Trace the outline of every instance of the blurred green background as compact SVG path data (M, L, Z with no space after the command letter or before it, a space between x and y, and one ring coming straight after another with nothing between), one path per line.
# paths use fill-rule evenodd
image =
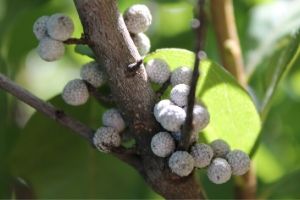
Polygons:
M109 155L99 154L78 137L39 114L33 115L34 111L0 90L0 198L36 197L43 198L161 198L147 187L140 176L132 169ZM76 27L74 37L80 37L82 28L72 0L57 1L53 0L0 0L0 72L5 74L41 98L52 102L93 127L99 126L102 108L92 101L86 105L76 109L66 106L58 95L68 80L78 77L80 66L90 60L89 58L76 54L73 46L69 46L63 60L47 64L39 58L35 49L38 44L32 32L32 25L39 16L62 12L68 14L75 21ZM300 62L298 58L277 88L268 115L264 115L264 123L257 152L253 157L258 179L259 196L263 198L300 198L300 122ZM281 75L287 72L285 68L278 70L280 56L289 43L291 37L300 27L300 0L234 0L236 20L250 85L249 89L259 110L268 87L276 75ZM147 33L152 43L152 51L159 48L174 47L193 50L194 35L190 28L190 22L193 17L194 0L119 0L120 11L135 3L142 3L148 5L154 17L153 24ZM233 198L233 181L220 186L210 184L203 172L198 174L210 198ZM213 28L209 23L206 46L206 51L210 59L220 63Z

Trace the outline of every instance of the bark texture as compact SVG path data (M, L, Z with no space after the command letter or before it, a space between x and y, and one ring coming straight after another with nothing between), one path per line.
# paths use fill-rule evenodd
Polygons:
M141 59L127 29L121 14L118 11L116 0L74 0L77 9L83 25L86 39L97 57L97 61L103 63L109 78L109 83L114 98L121 111L128 123L131 131L137 141L137 149L142 167L139 171L142 175L147 183L159 194L168 199L199 199L203 198L199 185L196 180L194 174L184 178L181 178L171 173L168 169L166 159L161 159L153 155L150 148L151 137L159 131L160 127L156 122L152 113L152 110L156 101L156 96L151 87L149 82L143 65L139 66L135 72L128 68L135 63L139 63Z

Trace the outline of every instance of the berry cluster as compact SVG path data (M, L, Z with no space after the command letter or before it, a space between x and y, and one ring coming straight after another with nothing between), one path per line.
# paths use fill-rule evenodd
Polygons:
M104 152L110 152L111 149L115 147L119 147L121 144L121 138L120 133L125 130L126 126L124 121L120 113L117 109L112 108L108 110L103 114L102 119L102 124L105 126L98 129L95 134L93 140L94 145L96 146L99 151Z
M62 94L62 96L65 102L70 105L76 106L81 105L86 103L89 98L89 94L88 85L89 84L95 88L98 88L105 84L107 80L107 77L102 67L97 63L93 61L93 62L88 63L86 64L82 67L80 75L82 79L77 79L69 81L64 88Z
M38 53L43 60L48 61L54 61L60 59L64 55L65 49L63 42L70 38L74 31L74 25L72 20L67 16L63 14L58 13L51 16L43 16L37 19L33 26L33 31L37 39L39 40Z
M210 144L198 143L198 133L202 131L209 123L210 117L208 110L202 105L196 104L193 109L193 128L189 151L184 151L176 149L178 143L182 136L181 130L186 118L187 101L190 88L189 86L192 75L192 70L186 67L179 67L171 73L166 62L160 59L152 59L146 65L146 72L151 82L159 84L164 84L169 78L172 86L170 94L170 99L164 99L158 102L155 106L153 112L156 119L160 124L164 130L154 135L151 142L151 148L153 153L159 157L168 158L168 164L171 171L181 177L187 176L192 172L194 168L207 168L207 176L214 184L221 184L226 182L230 179L231 175L243 175L249 170L250 164L250 159L247 154L239 150L230 151L230 146L223 140L219 139L214 141Z
M147 31L152 22L152 16L147 6L139 4L137 4L130 7L125 11L124 16L124 20L128 30L131 34L132 38L133 41L138 50L138 51L141 56L145 56L149 52L151 47L150 40L150 39L143 33Z

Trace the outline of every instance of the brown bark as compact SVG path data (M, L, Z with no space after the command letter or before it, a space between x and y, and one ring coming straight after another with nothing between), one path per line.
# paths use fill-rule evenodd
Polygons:
M109 83L115 100L127 121L131 131L134 135L137 142L137 146L143 165L143 170L139 170L148 184L159 194L168 199L186 199L190 198L195 199L201 199L203 196L194 175L189 176L184 178L180 178L170 172L167 166L166 160L154 156L151 151L150 146L151 137L159 130L159 126L155 121L152 112L156 99L156 95L151 88L146 75L144 66L142 64L133 74L129 67L135 63L139 63L141 59L126 27L122 17L118 11L116 0L74 0L75 4L82 22L85 33L85 37L88 41L97 58L98 62L104 63L106 71L109 77Z

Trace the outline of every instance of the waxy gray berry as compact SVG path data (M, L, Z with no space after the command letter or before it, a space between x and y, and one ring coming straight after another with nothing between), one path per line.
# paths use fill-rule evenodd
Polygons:
M220 157L225 158L226 155L230 152L230 148L229 144L225 141L221 139L216 139L218 140L214 140L210 145L214 151L214 157Z
M231 177L231 168L227 161L225 159L221 158L215 158L209 166L207 170L207 175L210 181L216 184L222 184L228 181Z
M242 151L240 150L234 150L230 152L226 155L226 158L230 166L231 166L233 176L234 175L243 175L247 172L249 171L250 167L250 161L251 161L248 155Z
M174 87L173 88L170 93L170 97L171 101L175 103L177 105L181 107L183 107L187 105L187 101L190 89L191 88L187 85L183 84L179 84Z
M160 59L152 59L154 60L150 60L146 65L146 71L148 76L150 80L151 81L158 84L162 84L166 82L169 78L170 76L170 72L168 64L164 61Z
M114 109L110 109L105 112L102 117L102 121L103 125L110 127L112 127L119 132L122 132L126 127L125 123L123 119L123 118L118 110L113 108Z
M49 16L43 16L39 18L35 21L35 22L33 26L33 32L37 39L40 40L47 36L47 30L46 26L48 19L49 21Z
M179 132L185 120L186 116L186 115L185 111L181 108L177 106L173 105L169 105L162 109L159 115L159 121L163 128L164 128L169 131L174 132Z
M177 86L175 85L183 84L190 85L191 80L193 71L190 68L186 67L180 67L178 68L172 72L171 78L171 82L172 86Z
M169 159L169 160L168 164L172 172L182 177L187 176L193 171L194 167L194 160L193 158L188 152L184 151L176 151L178 152L174 152Z
M139 4L136 4L127 9L124 14L124 20L126 24L128 31L135 34L147 31L152 22L152 16L147 6Z
M171 135L167 132L160 132L158 133L152 137L151 143L151 147L152 151L156 156L161 157L165 157L169 156L174 150L175 148L175 142Z
M160 101L155 105L154 110L154 115L157 121L159 121L159 117L161 110L167 106L171 105L175 105L168 99L165 99Z
M74 79L76 80L69 81L64 88L62 93L62 97L67 104L75 106L81 105L86 103L89 97L89 93L85 83L81 80L79 79Z
M110 149L114 147L119 147L121 144L121 138L117 131L114 128L110 127L102 127L98 129L94 136L93 141L94 145L96 146L99 151L106 152L110 152Z
M101 68L98 63L94 62L91 62L84 65L81 70L81 75L80 73L81 78L89 83L94 87L97 88L101 86L106 83L107 77L105 73Z
M45 38L41 39L38 48L38 53L40 57L44 60L49 62L54 61L59 59L63 56L65 52L65 48L63 43L59 41L55 40L52 39L48 37L43 37Z
M200 145L199 143L194 145L191 148L191 155L193 156L195 163L195 167L199 168L203 168L208 166L210 164L213 157L213 150L209 145L201 143Z
M60 41L64 41L70 38L74 31L74 25L72 19L71 19L67 16L63 14L58 13L51 16L47 22L47 31L50 37L56 40Z
M144 34L144 33L141 33L134 35L132 38L135 45L136 46L139 53L142 57L149 53L151 46L150 40L147 35Z
M209 123L210 121L210 117L209 113L206 108L200 105L195 105L193 109L193 127L194 131L198 132L203 130Z

